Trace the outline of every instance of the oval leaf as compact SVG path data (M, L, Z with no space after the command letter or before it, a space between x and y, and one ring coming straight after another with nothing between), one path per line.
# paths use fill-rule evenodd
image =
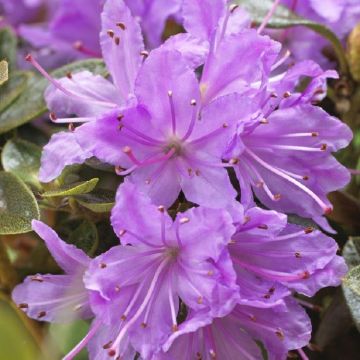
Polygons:
M38 205L34 196L22 180L13 174L4 172L0 172L0 235L11 234L18 234L32 231L31 222L34 219L39 219L40 215Z
M48 80L37 75L31 78L26 88L17 99L0 114L0 134L8 131L26 123L31 120L42 115L47 110L43 95L46 88L49 84ZM83 70L88 70L96 74L106 75L107 71L103 62L100 60L89 59L89 60L78 61L60 68L51 73L55 78L60 78L66 76L67 73L72 72L72 73Z
M45 197L61 197L77 195L84 194L91 192L95 187L100 179L96 178L95 178L88 181L74 183L72 184L65 185L60 188L54 190L50 190L43 193L42 196Z
M1 159L4 170L15 174L25 182L30 184L38 189L42 188L38 179L38 173L40 166L41 148L34 144L21 139L14 139L7 142L4 147L1 155Z

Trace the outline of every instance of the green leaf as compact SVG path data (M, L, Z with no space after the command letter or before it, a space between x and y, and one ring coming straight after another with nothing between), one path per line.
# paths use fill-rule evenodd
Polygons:
M45 113L47 109L43 96L44 92L49 84L48 80L40 76L36 75L31 78L26 88L17 99L0 114L0 134L8 131L26 123L35 118L40 116ZM60 78L66 76L66 74L70 72L74 73L83 70L88 70L96 74L99 74L104 76L108 73L102 60L90 59L88 60L78 61L60 68L50 74L56 78Z
M360 331L360 296L359 292L360 288L360 283L359 279L360 273L360 237L355 237L350 239L346 244L343 251L343 255L347 264L349 267L350 271L342 285L343 290L346 301L358 330Z
M0 113L14 101L15 101L18 96L24 91L29 81L33 74L30 72L16 72L11 74L6 84L0 88Z
M0 172L0 235L25 233L31 231L31 221L34 219L39 219L40 215L38 205L34 196L22 180L13 174L12 173Z
M16 58L17 48L17 38L14 32L9 28L4 28L0 30L0 60L5 60L8 62L9 66L9 70L12 71L16 68L16 64L17 60Z
M21 139L12 139L7 142L4 147L1 155L1 159L4 170L15 174L25 182L30 184L38 189L42 189L38 177L38 173L40 166L41 148L34 144Z
M40 350L39 337L32 327L32 322L19 310L15 307L13 303L3 295L0 295L0 339L1 359L6 359L10 360L12 359L31 360L40 359Z
M82 320L77 320L73 319L75 320L68 323L61 324L59 323L51 323L49 327L50 340L52 344L50 346L52 349L57 348L58 352L64 355L71 351L85 336L89 329L89 325L86 321ZM87 360L88 358L86 349L83 349L76 357L77 360ZM61 356L55 357L54 355L54 359L60 358Z
M1 60L0 63L0 86L7 82L9 77L8 70L8 62L4 60ZM1 106L1 102L0 104Z
M98 234L97 229L94 223L85 219L74 231L72 231L68 239L69 243L73 244L85 252L90 255L94 254L98 246L99 242Z
M359 297L359 301L360 299L360 265L359 265L350 270L345 279L344 279L346 286L347 286L353 290Z
M347 72L347 59L342 44L335 34L329 29L323 25L301 17L296 15L285 6L279 5L267 25L267 27L277 29L286 28L294 26L304 26L316 32L325 38L330 41L338 58L342 74ZM236 0L235 3L239 4L249 12L252 18L253 22L257 25L261 24L263 20L273 5L273 0Z
M110 190L100 189L92 192L88 194L80 195L75 197L76 201L82 206L96 213L102 213L111 211L111 210L114 205L115 197L115 193Z
M77 195L84 194L91 192L95 187L100 179L96 178L95 178L88 181L74 183L66 185L64 185L60 188L52 190L47 191L42 194L42 197L61 197Z

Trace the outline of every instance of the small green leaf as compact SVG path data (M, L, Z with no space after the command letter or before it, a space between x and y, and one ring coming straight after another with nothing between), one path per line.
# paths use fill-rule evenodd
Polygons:
M17 38L14 32L14 31L9 28L4 28L0 30L0 60L6 60L8 63L10 72L14 70L16 67L17 58L16 60L17 49Z
M40 215L38 205L34 196L22 180L12 173L0 172L0 235L25 233L31 231L31 221L34 219L39 219Z
M347 73L347 61L343 47L340 41L332 31L323 25L301 17L296 15L285 6L279 5L267 25L267 27L277 29L286 28L294 26L304 26L316 32L325 38L331 43L338 58L341 70L343 73ZM237 0L234 2L240 5L249 12L254 23L257 25L261 24L263 20L273 5L273 0Z
M7 142L4 147L1 155L1 159L4 170L15 174L25 182L30 184L38 189L42 189L38 177L38 173L40 166L41 148L34 144L21 139L14 139Z
M77 195L84 194L91 192L95 187L100 179L96 178L95 178L88 181L74 183L66 185L64 185L60 188L52 190L47 191L42 194L42 197L61 197Z
M70 235L68 239L68 242L83 250L85 252L90 255L94 254L98 246L99 242L98 234L97 229L94 223L85 219Z
M0 113L14 101L15 101L18 96L24 91L30 79L33 75L31 72L16 72L11 74L6 84L0 88Z
M92 192L88 194L80 195L75 197L76 201L82 206L96 213L102 213L111 211L111 210L114 205L115 197L115 193L110 190L100 189Z
M42 115L47 110L43 95L45 90L49 84L48 80L40 76L36 75L31 78L26 88L17 99L0 114L0 134L8 131L26 123L33 119ZM78 61L60 68L51 73L55 78L60 78L66 76L67 73L72 72L72 73L83 70L88 70L96 74L104 75L108 74L104 64L101 60L91 59L88 60Z
M7 82L9 77L8 70L8 65L7 61L3 60L1 61L0 62L0 86ZM1 106L1 102L0 104Z
M360 293L359 295L360 287L360 240L359 236L354 238L350 238L346 244L343 251L343 255L348 266L350 270L342 285L343 290L346 301L358 330L360 331Z

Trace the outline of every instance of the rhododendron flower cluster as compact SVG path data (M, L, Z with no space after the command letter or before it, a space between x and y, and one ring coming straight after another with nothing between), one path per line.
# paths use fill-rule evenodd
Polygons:
M286 46L262 33L272 12L257 29L252 26L249 16L243 9L224 0L133 1L113 0L84 2L58 1L58 8L45 26L23 25L19 32L36 47L50 46L63 56L70 51L86 56L103 57L109 76L105 77L84 70L56 79L43 68L34 51L25 58L51 82L44 95L53 124L69 124L69 129L55 133L43 150L39 178L42 183L52 183L68 165L81 164L93 158L112 167L120 179L110 219L118 244L92 258L78 248L65 242L45 223L34 220L32 225L64 273L60 275L38 274L29 276L13 290L12 299L29 317L43 321L64 322L75 317L92 320L88 333L63 359L73 359L84 347L88 349L90 359L133 359L137 353L143 360L184 359L261 359L263 350L274 360L286 359L289 350L296 350L306 359L303 349L311 339L311 324L298 296L310 297L323 287L339 285L347 270L344 260L337 253L337 243L314 225L333 232L325 217L333 210L327 194L345 186L350 180L349 171L333 156L353 139L348 126L315 104L325 97L327 80L339 77L334 69L325 71L312 60L302 60L285 69L289 54ZM181 23L185 31L162 42L161 33L169 16ZM292 224L286 214L293 214L312 220L313 227ZM342 20L334 15L345 14L348 4L341 11L332 8L320 15L334 22Z

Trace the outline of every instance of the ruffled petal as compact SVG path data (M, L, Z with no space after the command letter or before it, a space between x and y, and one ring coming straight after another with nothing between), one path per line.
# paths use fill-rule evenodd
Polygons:
M14 288L12 295L13 301L31 318L42 321L59 322L67 322L72 321L77 317L87 318L91 317L92 313L89 307L88 300L88 295L81 281L81 276L59 275L35 275L26 277L23 283Z
M90 259L84 252L73 245L68 244L61 240L54 230L41 221L33 220L32 225L33 230L43 239L48 249L55 260L62 269L68 274L76 274L80 271L83 271L85 267L87 267L90 262Z
M73 132L61 132L53 135L47 145L43 149L41 160L41 165L39 173L39 181L46 183L51 181L58 177L66 166L76 164L80 164L84 163L86 159L90 158L93 154L81 148L78 143Z
M114 82L120 93L123 99L127 99L129 95L133 93L135 79L143 60L141 53L144 49L143 39L140 26L125 4L123 0L108 0L105 4L103 12L101 16L102 22L102 30L100 34L100 39L103 56Z

